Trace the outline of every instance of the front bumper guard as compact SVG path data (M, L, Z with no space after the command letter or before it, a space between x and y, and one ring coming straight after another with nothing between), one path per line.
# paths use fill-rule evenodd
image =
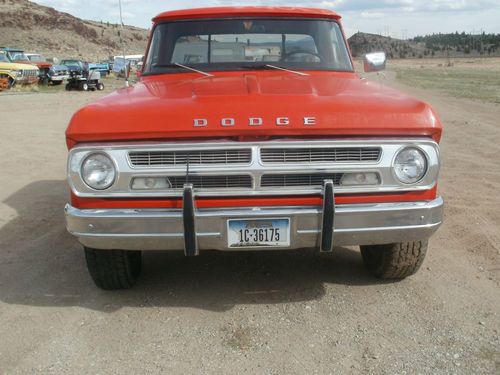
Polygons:
M272 207L214 208L196 209L194 193L192 186L185 186L183 197L184 202L182 210L174 209L78 209L66 204L65 210L67 229L85 246L98 249L149 250L184 250L186 255L198 255L200 250L235 250L229 248L227 242L227 219L241 219L290 218L290 246L286 249L317 248L323 252L329 252L335 246L384 244L428 239L441 225L443 213L443 201L441 197L432 201L334 205L333 186L326 182L324 190L323 207L313 206L287 207L280 206Z

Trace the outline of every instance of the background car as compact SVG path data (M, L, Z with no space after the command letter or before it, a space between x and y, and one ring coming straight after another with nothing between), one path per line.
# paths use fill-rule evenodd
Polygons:
M27 64L13 63L8 57L5 51L0 50L0 78L3 78L3 80L7 80L7 87L10 88L17 83L22 84L35 84L38 82L39 70L36 66Z
M48 72L52 64L44 61L41 55L35 54L30 54L35 56L32 61L28 56L22 49L10 48L3 48L3 51L6 52L7 56L11 62L34 65L38 68L38 77L41 82L47 84L48 82ZM40 56L41 60L37 57Z
M50 69L48 73L49 82L53 84L54 85L59 85L69 78L69 71L67 66L63 65L53 65Z

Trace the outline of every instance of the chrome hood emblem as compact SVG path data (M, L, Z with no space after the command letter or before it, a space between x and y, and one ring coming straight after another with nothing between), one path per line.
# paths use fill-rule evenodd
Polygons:
M265 124L264 119L259 117L252 117L248 118L245 124L241 123L237 123L236 118L221 118L219 122L218 121L218 126L229 127L237 125L257 126L261 126ZM287 126L293 124L289 117L276 117L273 122L274 125L279 126ZM208 119L204 118L194 118L193 121L193 127L204 127L210 125ZM316 117L302 117L302 125L307 126L313 126L317 124Z

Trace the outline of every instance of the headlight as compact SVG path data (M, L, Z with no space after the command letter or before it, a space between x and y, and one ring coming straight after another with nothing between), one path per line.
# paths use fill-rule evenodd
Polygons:
M18 77L22 76L23 72L22 70L17 70L13 71L13 74L17 76Z
M427 171L427 160L423 152L416 148L412 147L408 147L400 151L395 158L393 167L395 175L402 183L411 184L418 182L423 178Z
M82 163L81 172L81 176L86 184L93 189L102 190L109 188L114 183L116 175L116 170L112 161L109 157L104 154L99 153L95 153L86 157Z

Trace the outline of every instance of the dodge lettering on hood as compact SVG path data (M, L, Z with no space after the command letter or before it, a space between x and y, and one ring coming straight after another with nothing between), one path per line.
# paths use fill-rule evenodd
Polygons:
M68 175L72 201L65 206L67 228L84 247L89 272L98 287L105 289L130 288L141 272L141 250L183 250L186 256L196 256L205 249L222 251L314 249L322 253L334 252L336 246L360 246L362 259L368 271L379 278L404 278L415 273L424 261L429 239L442 223L443 199L437 195L437 180L440 166L439 145L442 129L440 119L429 105L392 89L360 78L355 71L338 13L321 9L265 7L228 7L171 11L156 16L139 81L84 107L74 115L65 134L69 150ZM364 71L375 72L385 68L385 53L377 52L364 55Z

